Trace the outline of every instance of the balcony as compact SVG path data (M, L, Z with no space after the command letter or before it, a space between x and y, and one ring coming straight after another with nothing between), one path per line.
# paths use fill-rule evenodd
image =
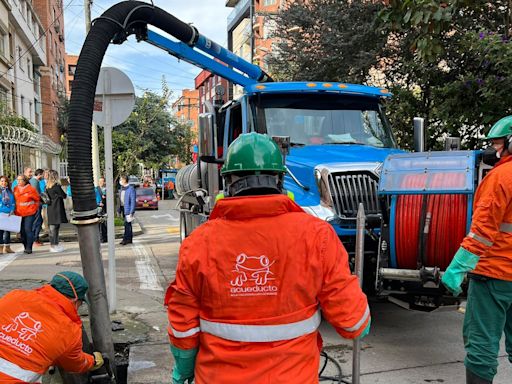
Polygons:
M227 20L227 27L228 31L231 31L239 24L240 20L249 16L249 12L250 6L252 0L240 0L235 6L232 12L228 15Z

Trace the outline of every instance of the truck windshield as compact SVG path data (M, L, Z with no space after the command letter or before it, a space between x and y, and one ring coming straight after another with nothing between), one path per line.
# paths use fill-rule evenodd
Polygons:
M261 95L253 96L250 103L253 116L253 121L257 132L266 133L272 136L290 136L291 143L296 146L330 144L360 144L378 147L396 147L395 141L377 99L364 97L332 94L316 94L308 93L299 95L282 94L278 95Z

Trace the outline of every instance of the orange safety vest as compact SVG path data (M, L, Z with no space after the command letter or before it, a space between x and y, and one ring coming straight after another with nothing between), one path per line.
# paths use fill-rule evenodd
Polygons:
M38 211L40 198L38 193L32 185L28 184L23 187L19 186L15 187L14 192L13 190L16 205L15 210L15 214L22 217L35 215L34 214Z
M82 322L72 302L49 285L34 290L13 290L0 299L0 383L40 383L43 375L51 365L57 365L69 372L83 373L91 369L94 364L94 356L82 352Z
M480 257L476 267L474 273L502 280L512 281L512 154L501 160L484 178L478 187L474 197L474 209L470 231L464 239L461 246L470 252Z
M350 273L347 253L331 225L306 213L285 195L260 196L227 198L217 201L209 221L194 230L181 246L175 280L167 290L165 300L168 310L169 326L168 331L171 343L179 349L191 349L200 346L195 367L196 384L283 383L317 383L319 363L319 334L317 330L323 316L344 338L354 338L360 335L371 319L366 297L360 289L358 279Z

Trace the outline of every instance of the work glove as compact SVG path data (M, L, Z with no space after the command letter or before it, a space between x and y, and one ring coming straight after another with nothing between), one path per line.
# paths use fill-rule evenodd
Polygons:
M101 352L93 352L94 360L94 365L91 370L92 371L96 370L102 367L104 363L104 360Z
M362 339L368 335L370 331L371 325L371 317L366 327L362 333L358 336L358 339Z
M192 349L188 350L183 350L175 347L171 345L170 348L175 360L175 364L173 368L172 375L173 384L185 384L187 379L190 384L194 377L195 361L198 350L197 348Z
M479 260L478 256L461 247L460 247L449 266L443 275L441 281L450 292L456 297L462 292L461 286L466 273L474 270Z

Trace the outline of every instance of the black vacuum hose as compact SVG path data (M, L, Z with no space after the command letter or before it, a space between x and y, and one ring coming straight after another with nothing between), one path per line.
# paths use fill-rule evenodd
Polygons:
M138 26L152 25L166 32L179 40L188 44L193 44L198 35L195 29L161 9L150 4L139 1L124 1L113 6L95 20L92 26L83 46L77 63L70 103L69 127L68 136L68 172L70 180L74 206L74 220L86 220L96 217L97 205L95 195L92 168L91 141L91 130L95 90L104 55L112 39L117 43L121 43L131 34L135 33Z

